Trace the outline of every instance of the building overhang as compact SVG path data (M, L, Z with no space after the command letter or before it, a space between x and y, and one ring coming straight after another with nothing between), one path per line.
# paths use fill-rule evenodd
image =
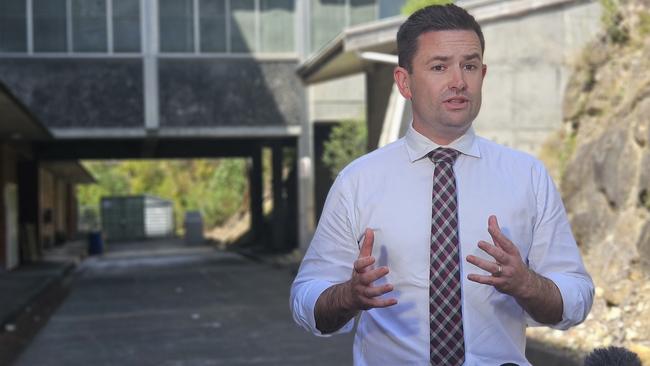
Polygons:
M46 127L40 124L36 119L20 101L0 82L0 140L6 140L18 142L37 140L50 140L52 136Z
M50 161L41 163L41 166L53 174L69 183L76 184L89 184L96 183L96 181L89 171L81 164L77 161L71 161Z
M397 51L396 36L399 27L406 19L402 16L397 16L344 29L339 35L317 52L300 64L297 69L297 73L306 85L326 81L362 72L373 62L382 62L382 60L374 60L367 58L368 52L378 54L395 55ZM563 5L593 2L593 0L460 0L455 3L470 12L481 25L505 19L520 17L532 13L554 7Z

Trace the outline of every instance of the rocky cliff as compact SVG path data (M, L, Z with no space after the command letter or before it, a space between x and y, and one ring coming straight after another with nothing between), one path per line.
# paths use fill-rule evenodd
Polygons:
M576 64L574 73L568 85L564 104L565 130L556 140L549 143L555 153L555 165L559 167L561 180L560 187L578 243L582 250L586 264L597 286L596 299L591 315L584 324L566 333L547 331L533 331L532 335L556 342L568 344L583 351L607 345L625 346L639 352L646 364L650 364L650 14L650 2L635 1L622 3L603 1L603 22L605 30L601 38L591 44Z

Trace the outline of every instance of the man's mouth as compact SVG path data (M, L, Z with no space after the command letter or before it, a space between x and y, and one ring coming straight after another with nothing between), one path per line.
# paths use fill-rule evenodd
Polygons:
M455 96L457 97L452 97L445 100L444 103L448 108L453 109L462 109L466 107L469 101L470 100L466 98L461 96Z

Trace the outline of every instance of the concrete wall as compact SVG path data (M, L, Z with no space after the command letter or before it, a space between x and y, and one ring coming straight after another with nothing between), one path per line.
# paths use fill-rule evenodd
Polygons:
M588 41L595 38L600 29L600 5L594 1L549 8L520 17L482 24L486 44L485 63L489 66L483 89L483 107L474 125L478 134L509 146L532 153L537 153L542 143L554 132L562 127L562 103L571 63L577 62L581 51Z
M310 120L317 122L321 121L330 122L335 122L350 119L365 119L366 113L366 75L362 73L309 86L310 90L310 98L309 102L310 114Z
M170 59L159 60L161 126L270 126L299 125L304 117L303 112L304 88L295 73L296 61L258 61L251 59Z
M158 60L159 67L160 127L273 126L299 125L304 116L304 88L295 73L297 60L264 60L202 57L198 58L162 58ZM82 58L60 57L47 58L26 57L22 58L0 58L0 79L31 111L47 128L145 128L144 108L143 64L141 58Z
M5 84L29 109L42 124L49 128L66 127L136 127L143 125L143 96L142 61L136 58L128 59L110 59L90 58L86 59L64 58L0 58L0 78Z

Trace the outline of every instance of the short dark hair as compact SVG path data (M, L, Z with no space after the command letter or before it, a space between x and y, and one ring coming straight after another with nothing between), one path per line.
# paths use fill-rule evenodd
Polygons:
M637 354L621 347L611 346L607 348L598 348L592 351L585 359L584 366L642 366L641 361Z
M412 71L412 62L418 46L418 38L421 34L433 31L458 30L469 30L473 31L478 35L481 46L481 52L484 53L485 47L484 37L480 26L473 17L464 9L453 4L448 4L444 5L434 5L428 6L419 10L414 13L401 25L397 34L398 59L399 66L406 68L410 74Z

